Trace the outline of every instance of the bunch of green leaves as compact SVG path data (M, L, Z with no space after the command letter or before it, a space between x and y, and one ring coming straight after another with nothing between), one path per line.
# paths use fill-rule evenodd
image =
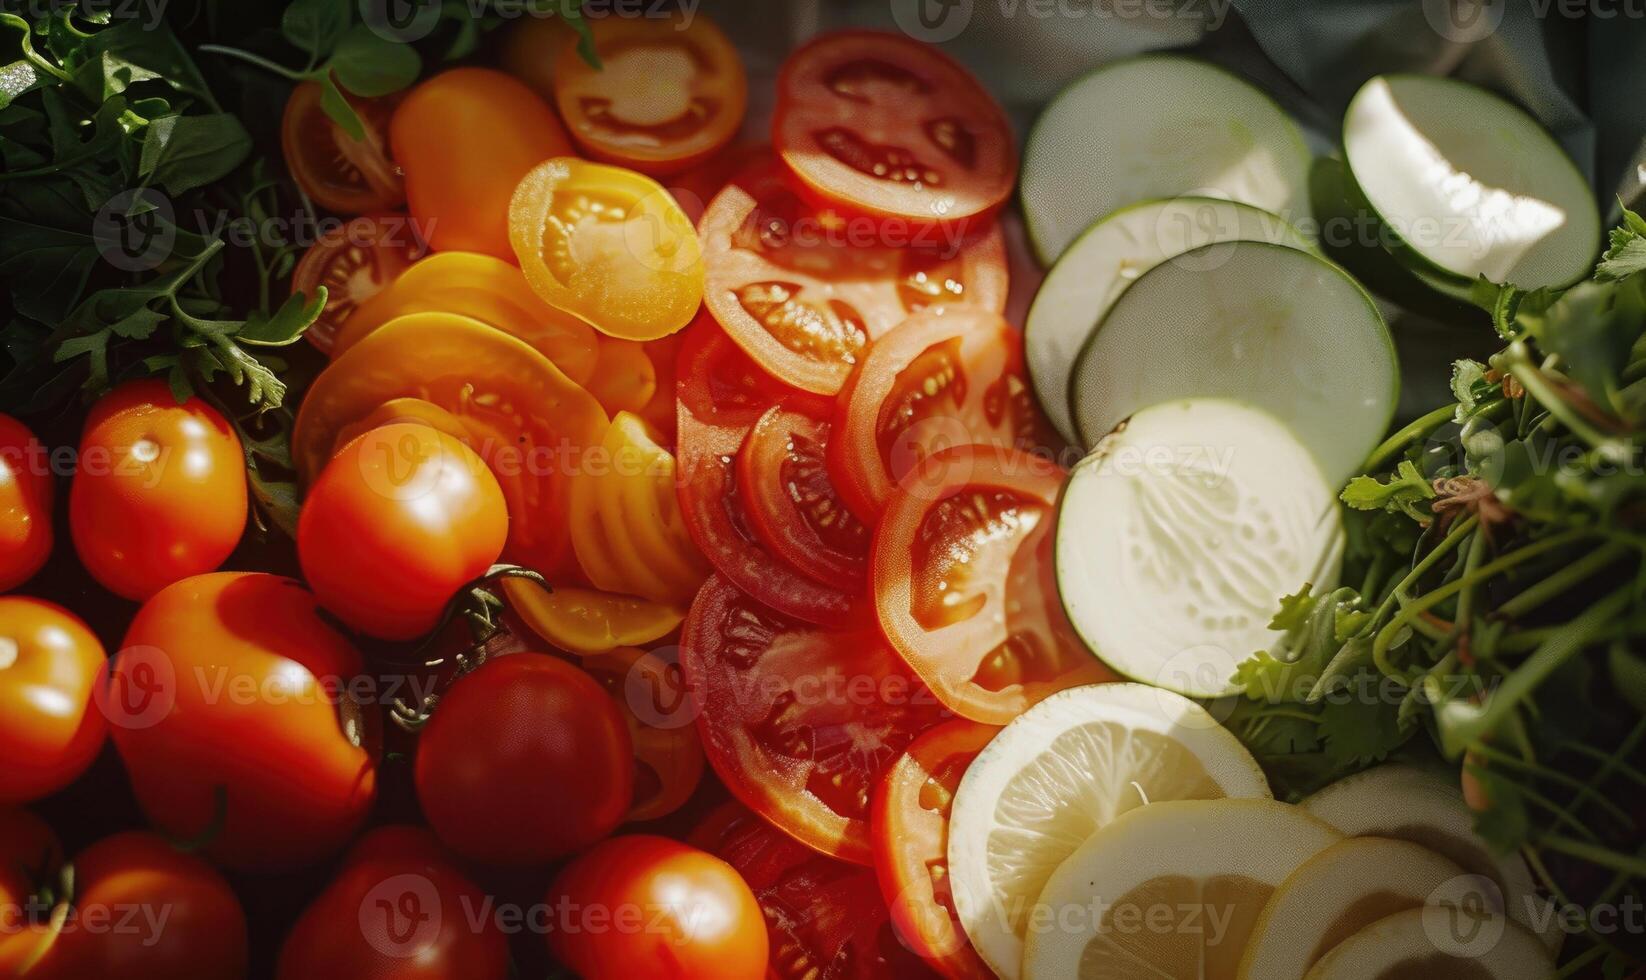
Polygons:
M1271 625L1284 638L1239 666L1241 696L1228 719L1285 790L1300 794L1399 752L1420 732L1440 754L1464 764L1490 801L1476 828L1494 848L1583 864L1611 877L1601 899L1646 884L1640 812L1618 802L1620 792L1646 802L1646 655L1646 482L1646 221L1628 211L1591 280L1558 294L1495 286L1482 298L1507 346L1485 363L1464 360L1453 366L1452 401L1391 435L1341 493L1347 544L1342 587L1320 594L1307 587L1284 600ZM1623 957L1604 937L1593 937L1595 956ZM1559 891L1561 877L1540 866L1545 885Z

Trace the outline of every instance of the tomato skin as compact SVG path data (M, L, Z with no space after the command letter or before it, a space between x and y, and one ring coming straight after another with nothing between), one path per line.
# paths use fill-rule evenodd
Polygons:
M341 848L365 820L376 798L375 715L338 690L362 673L363 658L349 641L319 617L317 599L294 580L269 574L225 572L184 579L154 596L139 610L111 667L107 704L112 734L138 800L151 823L172 837L191 840L212 825L224 790L223 828L203 850L217 863L242 871L282 870L311 863Z
M119 977L134 980L168 980L183 976L200 980L243 980L249 969L247 920L239 900L226 881L206 861L180 851L162 837L147 832L128 832L104 839L81 852L74 860L77 911L87 917L85 926L67 926L35 969L26 974L32 980L77 980L89 977ZM114 928L128 909L144 910L124 928ZM95 930L89 917L97 910L109 917Z
M542 99L514 77L486 68L464 67L446 70L419 83L400 102L388 127L393 155L404 171L408 205L434 249L480 252L513 262L508 219L510 198L522 177L546 159L570 153L570 143L558 118Z
M283 113L281 131L282 150L288 167L301 190L320 207L337 213L351 215L396 208L405 201L405 190L398 170L386 152L385 129L394 104L393 98L368 98L350 94L345 97L362 121L366 138L356 141L323 111L320 84L308 80L295 86Z
M487 917L480 929L473 928L469 916L486 907L487 895L456 867L427 829L408 826L387 826L372 831L351 850L336 877L305 909L281 947L276 980L304 980L332 976L365 977L383 980L503 980L509 976L509 946L494 917ZM438 920L405 919L437 912ZM423 927L428 920L437 923L432 929Z
M934 452L908 473L892 495L878 525L871 554L870 583L882 632L942 703L961 716L987 724L1003 725L1054 692L1075 686L1118 679L1076 637L1058 598L1051 549L1055 504L1065 475L1060 467L1040 456L995 446L966 445Z
M61 844L50 826L32 812L16 807L0 806L0 977L16 977L50 945L54 938L48 923L37 919L32 915L31 903L39 901L37 894L42 886L53 884L64 862Z
M54 541L52 514L54 507L54 489L43 446L27 427L11 416L0 414L0 592L9 591L25 583L37 573L49 557Z
M0 596L0 709L0 758L0 803L28 802L54 793L77 779L96 758L108 733L105 718L93 702L93 689L106 658L102 645L84 621L51 602L17 596Z
M455 592L495 564L505 544L508 522L502 489L482 460L459 440L422 423L406 422L378 427L352 440L329 462L309 490L300 515L297 540L304 575L323 606L358 631L384 640L407 640L432 631Z
M815 38L789 55L777 80L778 103L772 126L774 143L792 172L817 196L838 206L889 219L945 225L986 221L1010 195L1018 167L1010 126L1001 107L965 68L933 46L896 33L846 29Z
M238 545L247 521L248 499L243 448L236 432L220 412L196 396L179 406L164 380L150 379L123 384L97 402L88 415L80 446L79 467L72 481L69 504L71 533L79 558L94 578L108 590L126 599L144 600L176 581L217 569Z
M500 867L542 864L592 844L610 834L624 818L633 794L634 751L624 717L599 683L578 668L547 654L520 654L491 660L458 681L442 698L420 738L414 772L418 796L429 823L444 844L463 858Z
M703 161L732 139L741 124L747 101L747 80L736 47L704 14L688 18L603 16L587 20L602 67L594 69L576 51L581 38L565 31L553 61L555 102L579 148L590 157L656 175L672 174ZM663 118L659 107L666 105L675 112Z
M297 263L292 276L292 291L311 299L322 284L328 291L327 301L318 319L304 332L304 338L321 351L330 353L340 329L358 307L387 287L428 250L409 217L401 213L382 213L357 216L338 229L329 229L307 249Z
M888 771L875 796L871 811L871 837L878 880L901 939L938 971L951 980L991 980L994 974L971 946L955 914L947 869L948 826L952 799L966 768L1000 729L957 718L929 730L914 740Z
M767 975L768 943L763 915L753 893L734 868L712 854L667 838L649 835L624 835L599 843L566 867L549 886L547 902L565 916L548 935L550 951L585 980L625 980L632 977L657 977L666 980L757 980ZM611 926L579 928L580 910L598 910ZM624 920L633 920L634 928L623 928Z

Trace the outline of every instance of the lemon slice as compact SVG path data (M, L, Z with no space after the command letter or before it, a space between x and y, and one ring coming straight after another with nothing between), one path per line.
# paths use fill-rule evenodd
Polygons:
M1450 980L1548 980L1557 974L1552 955L1537 936L1499 916L1477 915L1454 907L1429 906L1393 914L1371 925L1339 944L1305 975L1305 980L1428 980L1435 977Z
M1023 975L1030 980L1148 980L1233 977L1253 927L1276 888L1307 860L1341 839L1338 832L1294 806L1273 801L1224 799L1154 803L1125 814L1090 837L1050 877L1034 909L1023 958Z
M636 597L580 588L558 588L551 592L526 579L510 578L503 581L503 588L512 608L533 631L560 649L583 656L606 653L620 647L643 646L663 638L679 627L686 610Z
M1242 960L1239 975L1242 980L1268 980L1279 977L1299 977L1346 938L1388 915L1430 904L1458 904L1465 908L1486 909L1491 900L1482 888L1486 880L1467 875L1459 865L1422 846L1410 842L1373 837L1345 839L1307 861L1283 883L1263 911Z
M1524 860L1517 854L1495 857L1474 832L1474 816L1454 783L1431 771L1411 766L1388 764L1371 769L1329 785L1299 804L1349 836L1374 836L1413 841L1453 861L1468 873L1487 877L1501 894L1497 906L1516 923L1539 934L1551 950L1558 950L1564 937L1546 899L1540 895ZM1535 923L1545 924L1540 932Z
M956 909L963 927L984 960L1005 980L1018 978L1024 937L1034 901L1052 872L1093 833L1124 813L1150 801L1243 797L1267 798L1272 794L1261 769L1243 745L1199 705L1181 696L1141 684L1117 683L1076 687L1051 696L1009 723L974 760L957 790L952 812L948 853Z

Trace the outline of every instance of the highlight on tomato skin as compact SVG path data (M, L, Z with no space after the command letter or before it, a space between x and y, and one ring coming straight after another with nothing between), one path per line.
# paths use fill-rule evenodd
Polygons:
M0 759L0 805L32 802L64 789L83 775L96 759L105 742L109 726L96 700L97 688L106 672L106 656L103 645L82 618L50 601L16 595L0 596Z
M587 22L601 66L595 69L576 51L581 39L571 32L562 32L553 60L553 87L556 104L579 148L589 157L660 176L678 173L711 157L738 133L747 103L747 81L737 48L700 10L689 16L592 16Z
M55 507L55 486L44 445L25 424L8 415L0 414L0 592L10 591L28 582L44 565L50 556L55 540L52 518Z

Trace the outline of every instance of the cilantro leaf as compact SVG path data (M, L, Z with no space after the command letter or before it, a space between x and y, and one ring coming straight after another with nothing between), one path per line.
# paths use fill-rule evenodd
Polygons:
M226 113L204 115L170 115L153 120L146 129L138 170L139 174L174 196L220 180L244 161L252 149L251 138L237 117Z
M1415 729L1403 728L1398 719L1398 704L1388 703L1381 695L1381 676L1363 671L1348 682L1343 688L1329 696L1320 715L1320 730L1327 759L1333 764L1347 768L1361 768L1383 760L1406 742Z
M1594 273L1594 279L1599 282L1620 282L1646 269L1646 220L1636 213L1623 208L1624 225L1611 230L1609 234L1610 246L1604 254Z
M411 84L421 71L421 61L415 49L410 46L385 39L362 24L353 26L341 36L328 63L329 69L343 88L355 94L370 97L387 95Z
M1374 476L1359 476L1350 481L1339 497L1349 507L1359 510L1387 510L1400 512L1423 524L1433 519L1433 513L1424 505L1435 498L1436 494L1431 484L1410 460L1403 460L1398 464L1396 473L1385 483Z
M286 40L296 47L308 53L313 65L330 56L349 24L350 17L348 5L332 0L294 0L281 15L281 31Z

